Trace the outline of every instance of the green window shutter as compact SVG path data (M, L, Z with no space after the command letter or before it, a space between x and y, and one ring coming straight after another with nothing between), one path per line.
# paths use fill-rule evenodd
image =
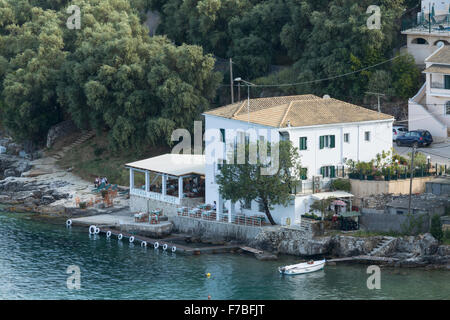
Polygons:
M330 148L334 148L335 146L335 135L331 135L330 138Z
M330 177L333 178L335 177L335 167L334 166L330 166Z
M226 143L225 142L225 129L220 129L221 134L222 138L222 142Z
M323 149L324 147L324 136L320 136L320 149Z
M307 150L307 137L304 137L304 150Z
M300 150L307 150L307 137L300 137L300 141L299 146L300 146Z
M446 78L444 78L445 82L445 89L450 89L450 76L448 75L443 76Z
M323 167L320 168L320 172L322 176L323 178L324 176L324 174L325 168Z

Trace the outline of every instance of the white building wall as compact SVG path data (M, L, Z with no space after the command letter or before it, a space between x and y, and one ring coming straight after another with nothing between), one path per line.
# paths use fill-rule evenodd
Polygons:
M205 132L214 129L219 133L221 129L230 130L245 131L251 128L257 130L258 134L264 133L270 138L270 131L275 129L284 132L289 132L289 136L294 146L299 147L299 138L307 136L307 150L300 151L302 167L308 168L308 179L320 174L320 167L325 166L342 166L348 158L357 161L369 161L375 158L377 153L388 151L392 148L392 120L371 121L358 123L338 124L307 127L277 129L270 127L205 114ZM275 206L271 213L276 223L285 225L288 217L291 224L300 222L301 215L309 211L309 206L313 202L310 195L297 195L289 207ZM219 186L214 182L217 174L217 165L213 158L215 154L209 153L207 148L206 152L205 185L206 189L205 202L211 204L215 201L218 207L221 202L219 195ZM240 213L248 215L265 214L258 210L258 202L252 201L251 210L242 209L239 202L234 205L234 213ZM319 149L321 135L335 135L335 147ZM370 141L365 141L365 131L370 132ZM345 132L349 134L349 143L343 141ZM205 138L205 146L215 140ZM230 206L229 200L225 205L229 210Z

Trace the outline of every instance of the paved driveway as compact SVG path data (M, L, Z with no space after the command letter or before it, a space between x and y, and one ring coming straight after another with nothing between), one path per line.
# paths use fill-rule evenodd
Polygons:
M434 143L428 147L422 147L418 148L418 151L426 155L431 157L431 162L434 163L444 164L450 165L450 142L447 138L447 142L441 143ZM399 147L394 143L394 148L398 154L408 157L408 153L412 151L412 147Z

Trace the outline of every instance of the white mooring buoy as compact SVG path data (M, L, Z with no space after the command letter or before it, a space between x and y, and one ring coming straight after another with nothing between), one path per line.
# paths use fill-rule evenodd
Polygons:
M123 235L121 234L118 235L118 240L121 240L123 237Z
M70 219L69 218L66 222L66 226L69 227L72 225L72 220Z
M96 228L96 226L95 225L91 225L89 228L89 234L95 234Z
M142 241L141 243L141 247L147 247L147 242L146 241Z
M174 254L175 253L177 249L176 248L174 245L171 250Z
M158 249L159 245L158 241L157 243L156 241L154 244L154 249Z
M106 236L108 238L112 237L111 236L111 231L107 231Z
M132 243L133 243L135 239L134 236L132 236L129 238L129 242Z

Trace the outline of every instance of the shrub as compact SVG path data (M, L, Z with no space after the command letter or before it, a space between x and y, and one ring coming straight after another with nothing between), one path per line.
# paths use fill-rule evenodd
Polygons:
M94 150L94 155L97 157L103 154L105 150L105 148L100 147L96 147Z
M442 224L439 215L435 214L433 216L431 221L430 232L433 236L435 238L440 241L442 241L443 237Z
M351 184L349 180L347 179L335 179L337 180L333 180L331 184L331 188L334 190L340 190L350 192L351 188Z

